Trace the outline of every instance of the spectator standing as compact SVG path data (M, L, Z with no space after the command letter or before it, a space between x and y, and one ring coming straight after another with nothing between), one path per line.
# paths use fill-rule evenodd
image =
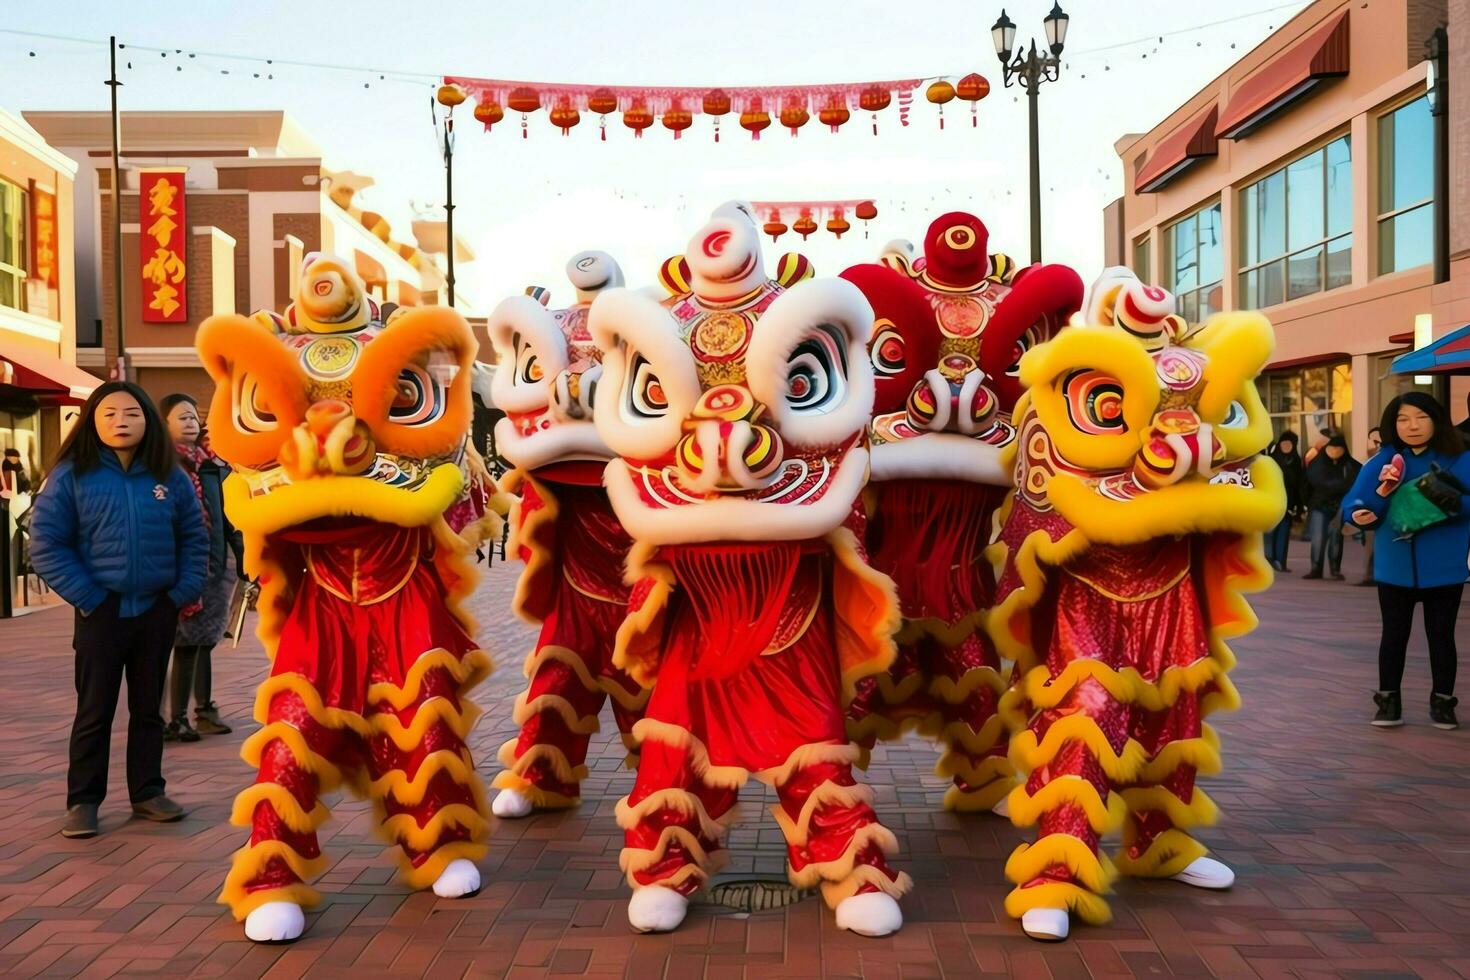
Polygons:
M1330 578L1342 581L1341 562L1343 547L1341 521L1342 500L1352 486L1362 466L1349 455L1346 439L1339 433L1330 435L1320 451L1307 463L1304 494L1308 511L1308 527L1311 544L1311 569L1303 578L1320 579L1324 577L1324 556Z
M1378 588L1383 630L1379 654L1379 688L1373 696L1378 710L1371 724L1382 728L1402 725L1401 684L1415 605L1422 604L1431 669L1430 719L1438 729L1458 728L1454 690L1457 667L1455 630L1466 573L1466 557L1470 547L1470 457L1444 406L1427 394L1411 390L1394 399L1386 408L1380 425L1385 445L1365 466L1345 499L1344 516L1357 526L1379 528L1373 570Z
M1344 523L1343 528L1344 533L1354 533L1364 546L1364 577L1356 584L1360 586L1376 586L1376 581L1373 575L1373 564L1375 531L1370 528L1356 528L1350 523ZM1370 459L1380 451L1382 445L1381 428L1375 425L1367 433L1367 452L1365 458Z
M1294 521L1304 513L1302 490L1304 482L1304 465L1297 451L1298 437L1294 431L1285 430L1267 455L1277 463L1282 473L1287 499L1287 507L1280 523L1268 535L1266 540L1268 560L1274 569L1289 573L1288 558L1290 535Z
M207 538L199 505L188 476L177 466L164 425L148 396L135 384L111 380L99 386L88 399L34 503L31 530L32 564L51 588L74 607L75 683L79 702L71 734L65 837L92 837L98 832L98 811L106 793L111 727L124 675L128 683L127 781L134 815L161 823L181 819L185 811L166 796L161 767L164 725L159 709L178 610L196 600L203 588L207 565Z
M185 610L178 623L169 688L169 722L165 732L165 741L197 742L202 735L228 733L232 729L220 719L218 709L212 699L212 650L224 634L238 571L243 567L240 536L229 524L223 508L222 482L229 468L210 451L194 399L184 394L169 394L161 400L160 407L181 466L191 479L202 509L209 537L208 576L198 609ZM187 707L192 693L195 703L195 722L191 726ZM229 567L233 556L235 572Z

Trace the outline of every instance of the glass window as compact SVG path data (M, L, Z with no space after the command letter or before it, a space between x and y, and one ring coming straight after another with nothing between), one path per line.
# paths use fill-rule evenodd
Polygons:
M1433 236L1433 123L1426 98L1422 97L1379 118L1379 151L1378 198L1379 248L1378 272L1384 274L1427 264L1432 260Z
M1133 254L1132 258L1133 270L1142 281L1147 282L1154 281L1151 264L1151 243L1148 235L1136 240L1133 246Z
M1175 223L1165 231L1166 273L1169 280L1168 287L1175 294L1180 314L1193 323L1221 309L1221 281L1223 277L1223 246L1220 205L1216 203Z
M1346 361L1329 365L1313 365L1264 373L1258 377L1257 384L1277 435L1288 429L1300 435L1299 452L1304 451L1318 436L1321 429L1349 432L1351 425L1352 397L1351 367Z
M28 195L16 184L0 179L0 305L25 310L25 288L27 253L27 222L26 207Z
M1241 191L1241 208L1244 218L1240 282L1243 305L1260 308L1351 283L1352 174L1349 137L1343 136L1270 174Z

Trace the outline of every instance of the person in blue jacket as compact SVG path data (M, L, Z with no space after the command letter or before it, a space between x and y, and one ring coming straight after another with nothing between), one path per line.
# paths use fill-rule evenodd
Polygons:
M1379 653L1380 689L1373 695L1378 710L1371 724L1382 728L1403 725L1400 689L1415 604L1422 604L1431 668L1430 719L1437 728L1458 728L1454 690L1457 661L1455 630L1470 554L1470 496L1461 494L1458 514L1405 535L1386 524L1376 534L1372 573L1378 588L1383 627ZM1470 487L1470 457L1444 406L1428 394L1411 390L1390 401L1381 420L1382 447L1362 469L1343 502L1344 522L1372 530L1387 520L1394 494L1437 466Z
M179 610L197 601L204 587L208 562L208 540L201 510L190 479L179 466L166 429L147 394L133 383L110 381L98 387L86 403L33 505L30 542L32 565L54 591L74 607L75 684L79 701L70 739L67 812L61 833L69 837L92 837L98 832L98 809L106 794L111 726L124 676L128 683L127 778L133 813L145 819L164 822L182 819L184 810L164 795L165 781L161 772L164 726L160 709L167 663Z

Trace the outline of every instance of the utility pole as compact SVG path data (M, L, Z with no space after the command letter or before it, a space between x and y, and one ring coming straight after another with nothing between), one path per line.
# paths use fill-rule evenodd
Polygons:
M112 132L111 183L114 303L118 347L113 376L118 380L132 380L125 338L121 208L122 190L120 175L120 119L118 103L118 89L122 84L116 76L117 38L110 36L110 76L107 82L111 95L111 128Z

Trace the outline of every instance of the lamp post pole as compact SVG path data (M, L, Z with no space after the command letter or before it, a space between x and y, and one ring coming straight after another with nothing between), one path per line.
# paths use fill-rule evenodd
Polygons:
M120 175L120 119L118 103L118 90L122 84L118 79L116 67L117 41L114 35L110 39L110 75L106 83L110 89L111 115L111 184L114 308L117 337L117 356L114 369L115 380L132 380L125 338L121 207L122 203L122 189Z
M1004 87L1018 85L1025 90L1028 98L1031 263L1041 262L1041 212L1038 90L1042 84L1059 78L1061 53L1064 47L1070 17L1055 3L1043 22L1048 42L1048 53L1039 52L1034 38L1024 52L1015 48L1016 26L1003 11L992 29L992 37L997 55L1002 64Z
M446 273L447 305L453 307L456 301L454 264L455 257L453 185L453 161L454 141L453 110L455 106L463 103L468 96L460 86L446 82L438 88L431 102L431 113L435 122L436 135L443 158L445 169L446 193L445 203L446 221ZM438 112L438 106L443 106L445 111L441 122Z
M1447 120L1449 104L1448 37L1446 29L1442 26L1436 28L1426 42L1431 75L1428 93L1434 128L1434 146L1433 151L1434 283L1444 283L1450 280L1450 221L1448 124Z

